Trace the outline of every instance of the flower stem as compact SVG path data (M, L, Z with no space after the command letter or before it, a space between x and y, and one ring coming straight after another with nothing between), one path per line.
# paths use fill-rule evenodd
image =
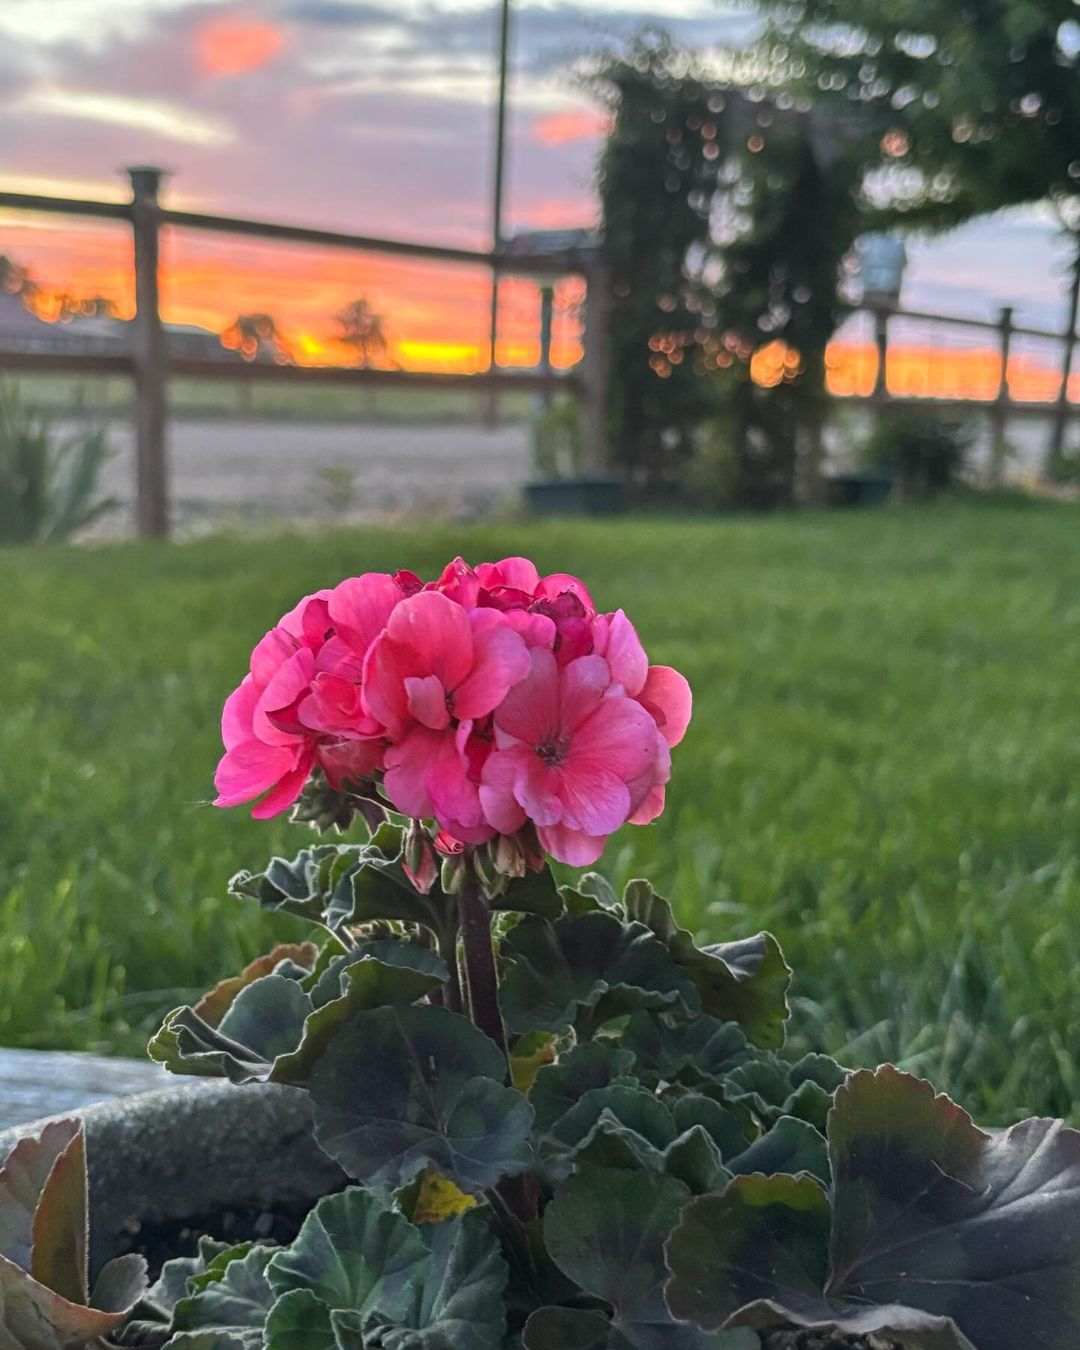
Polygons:
M458 906L470 1016L475 1025L498 1045L506 1059L507 1082L510 1075L508 1047L498 999L498 985L492 940L490 907L474 874L470 870L459 893Z
M451 925L445 925L437 936L438 950L448 969L448 979L441 992L441 1004L451 1011L458 1013L463 1012L463 1003L457 959L457 930Z

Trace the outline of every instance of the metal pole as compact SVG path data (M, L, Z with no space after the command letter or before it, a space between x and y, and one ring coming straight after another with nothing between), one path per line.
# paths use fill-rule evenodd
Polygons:
M1064 334L1061 373L1061 381L1056 407L1054 412L1047 458L1047 468L1052 472L1064 449L1065 433L1069 410L1068 386L1072 371L1078 312L1080 308L1080 233L1074 236L1074 253L1068 302L1068 315Z
M497 253L501 249L503 240L503 204L505 177L507 100L511 10L509 0L501 0L499 42L499 73L497 103L492 214L492 250ZM496 368L496 349L498 326L499 294L499 271L494 269L492 275L489 334L489 368L493 373ZM488 422L492 427L498 423L498 393L492 390L488 404Z
M889 312L883 308L879 308L874 311L874 334L878 361L873 392L874 401L880 405L885 403L888 396L887 379L888 330Z
M584 349L581 371L583 387L582 409L583 413L585 457L589 472L596 474L603 473L608 466L608 397L611 276L606 260L598 255L592 260L587 277L587 287L584 306Z
M166 446L166 347L159 306L159 192L163 171L153 167L132 167L127 170L131 182L136 302L136 313L132 328L132 353L135 381L136 452L136 514L139 534L148 537L167 537L169 530L169 515Z

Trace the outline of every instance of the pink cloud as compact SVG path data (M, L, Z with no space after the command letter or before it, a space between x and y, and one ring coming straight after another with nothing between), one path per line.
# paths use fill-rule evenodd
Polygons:
M594 109L582 109L556 112L536 117L530 128L531 139L547 147L559 146L578 141L599 138L609 133L611 126L610 115Z
M275 60L285 47L284 29L275 24L239 13L224 13L213 16L195 31L195 48L199 70L212 77L225 77L243 74L262 68Z

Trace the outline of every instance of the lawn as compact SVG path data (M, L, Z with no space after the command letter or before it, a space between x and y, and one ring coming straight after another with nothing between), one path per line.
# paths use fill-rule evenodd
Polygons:
M428 574L457 549L474 559L528 551L545 567L582 573L604 607L626 606L654 659L682 667L696 690L696 718L676 757L668 811L658 824L617 835L602 865L614 879L645 873L674 900L685 921L717 939L773 929L797 971L794 1037L859 1063L890 1057L933 1077L991 1123L1028 1111L1078 1115L1080 1102L1080 508L1003 503L763 519L418 530L0 553L0 574L9 620L0 666L5 705L0 750L0 1043L139 1051L157 1014L238 967L272 937L296 931L224 896L230 872L308 843L306 830L208 806L221 700L241 676L251 644L296 597L351 572L407 566Z

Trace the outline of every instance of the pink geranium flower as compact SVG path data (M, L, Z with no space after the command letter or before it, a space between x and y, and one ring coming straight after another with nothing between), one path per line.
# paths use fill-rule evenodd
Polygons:
M615 684L607 661L596 654L577 658L560 669L552 652L533 650L529 676L511 690L494 713L496 748L484 764L479 794L485 817L500 834L513 834L529 820L536 826L542 847L559 859L577 866L592 863L600 856L607 836L627 821L646 799L667 768L662 739L650 713Z
M470 774L470 741L476 721L488 717L530 669L528 649L522 638L495 609L467 610L438 591L424 591L405 600L396 608L368 655L363 678L364 707L386 730L393 744L387 754L384 784L389 799L401 812L418 817L432 816L468 843L491 837L493 830L483 819L478 796L478 774Z
M365 713L359 695L363 659L374 638L383 629L394 607L404 599L405 591L392 577L372 573L342 582L337 588L306 597L264 636L253 651L249 674L226 702L222 718L222 735L226 750L214 777L218 795L214 805L233 806L265 795L251 813L260 819L276 816L295 802L314 766L322 768L332 786L369 777L382 768L383 728Z

